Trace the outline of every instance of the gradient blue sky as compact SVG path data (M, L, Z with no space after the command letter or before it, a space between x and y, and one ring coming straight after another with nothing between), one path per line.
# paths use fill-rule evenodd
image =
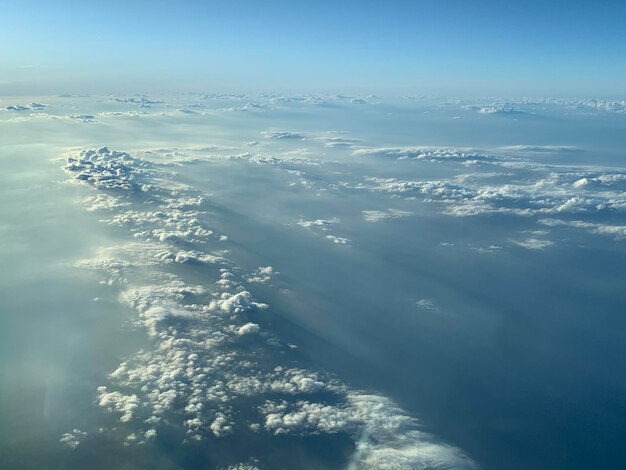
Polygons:
M614 1L366 1L306 2L271 1L178 1L19 1L0 1L0 94L80 92L201 91L337 91L460 94L527 94L620 97L626 94L626 2Z

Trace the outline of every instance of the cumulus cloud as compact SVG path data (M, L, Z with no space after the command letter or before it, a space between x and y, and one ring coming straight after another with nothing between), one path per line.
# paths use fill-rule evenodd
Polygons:
M336 224L340 222L340 219L336 218L326 219L304 220L302 218L297 224L305 228L311 229L315 228L324 231L328 231L329 227Z
M272 266L264 266L266 267L261 266L250 276L247 279L248 282L253 283L257 283L261 284L269 282L275 273Z
M323 219L307 220L301 219L298 223L300 226L313 231L324 236L324 238L336 244L343 245L349 245L352 241L348 238L339 236L332 234L327 234L330 228L340 222L340 219L336 218L330 219Z
M136 394L126 395L118 391L109 392L105 386L100 386L98 389L98 404L104 408L111 412L115 412L120 414L119 421L126 422L132 420L136 411L139 406L139 400Z
M259 333L260 329L259 325L254 323L248 322L242 326L237 330L237 334L240 336L254 334Z
M367 177L355 183L344 182L342 186L349 189L386 193L394 197L402 197L407 200L418 198L434 205L447 215L458 217L468 217L503 214L525 217L578 214L609 214L626 210L626 176L623 172L591 168L581 168L562 166L551 166L502 157L491 159L490 163L507 171L478 171L474 173L458 173L449 178L430 180L404 180L393 177ZM368 221L378 221L392 215L381 211L363 211L364 218ZM406 151L386 150L382 154L398 155ZM462 161L448 160L451 166L463 165ZM482 161L487 162L492 157L486 156Z
M170 190L164 177L150 171L150 166L124 153L101 149L84 153L67 163L70 176L81 175L99 194L84 201L86 208L111 214L103 223L113 223L127 230L129 241L102 249L93 259L82 260L77 266L98 271L107 284L118 290L120 300L136 311L136 324L150 335L152 346L129 356L110 373L107 383L97 388L97 404L116 418L120 425L109 432L119 436L123 445L137 445L155 438L164 428L173 427L182 431L186 441L217 439L242 432L257 432L270 442L276 435L287 434L294 437L319 434L343 433L353 438L357 451L352 460L354 468L366 468L473 467L473 463L458 450L437 441L434 437L419 430L419 423L383 396L363 393L349 387L330 375L298 366L291 357L286 367L284 354L291 348L261 329L253 317L270 306L258 300L243 284L249 278L269 279L275 272L271 266L261 266L249 277L240 275L241 270L222 256L197 249L211 239L213 233L198 221L198 208L202 203L192 188ZM328 234L329 228L339 223L339 219L316 219L299 223L305 228L316 231L336 243L348 243L347 239ZM199 286L184 280L199 265L208 267L205 274L211 281ZM256 461L233 468L254 468ZM159 235L171 232L180 233L175 237ZM75 437L61 438L72 443Z
M65 172L74 175L75 180L88 183L100 189L135 191L148 191L151 187L142 181L142 177L145 173L145 169L150 166L147 162L138 160L123 152L111 151L105 147L94 150L84 150L77 156L68 157Z
M300 401L294 404L268 401L260 407L265 416L264 428L276 434L296 433L313 434L344 432L354 435L357 449L351 460L349 468L359 469L446 468L475 468L474 463L455 448L434 441L432 436L419 430L416 421L412 418L403 414L399 408L387 399L378 395L354 393L349 393L345 402L341 405L331 405Z
M77 448L81 442L82 439L88 435L88 433L84 432L79 429L74 429L70 432L62 434L60 439L60 443L66 447L73 450Z
M326 237L325 238L331 241L336 244L345 245L351 244L351 240L349 238L334 236L336 235L326 235Z

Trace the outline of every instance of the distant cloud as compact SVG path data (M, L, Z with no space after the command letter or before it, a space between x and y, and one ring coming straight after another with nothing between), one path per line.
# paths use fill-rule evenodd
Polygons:
M290 140L290 139L297 140L304 140L309 137L305 134L297 132L289 132L281 131L283 132L274 131L269 132L263 132L264 137L271 139L281 140L285 139Z
M558 145L510 145L500 147L503 151L525 154L544 154L565 153L569 153L581 151L576 146Z
M489 114L512 115L520 115L526 113L519 108L506 104L497 104L499 105L488 106L479 108L478 112L482 114Z
M306 220L301 219L298 223L298 225L313 231L324 235L324 238L336 244L343 245L349 245L352 241L348 238L342 237L331 234L327 234L331 227L339 223L341 219L335 218L330 219L326 219Z
M34 102L29 104L23 105L10 105L3 108L7 111L41 111L49 105Z
M421 309L427 311L435 312L439 312L439 309L432 300L424 298L423 299L419 299L416 303L417 307Z
M345 245L351 244L351 240L347 238L335 236L336 235L326 235L326 237L325 238L331 241L336 244Z
M340 219L336 218L328 219L305 220L301 219L298 223L302 227L310 229L315 228L324 231L328 230L330 226L334 225L340 222Z
M388 219L392 219L410 216L414 213L410 212L392 208L385 211L367 210L362 211L363 217L365 221L374 223L382 221Z
M619 240L626 239L626 225L615 225L603 223L599 223L587 222L579 220L574 220L566 221L555 219L540 219L539 223L549 226L555 227L556 226L562 226L583 229L595 234L611 236Z
M550 246L554 246L554 242L548 240L536 238L528 238L524 240L513 240L512 242L516 245L527 249L536 250L540 250Z
M71 432L63 434L60 439L60 443L69 448L73 450L77 448L81 442L82 439L88 435L88 433L84 432L79 429L73 429Z

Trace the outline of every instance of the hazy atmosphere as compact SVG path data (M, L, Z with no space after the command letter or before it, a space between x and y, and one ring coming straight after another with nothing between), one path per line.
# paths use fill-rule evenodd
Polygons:
M0 275L0 467L10 469L208 469L231 470L306 469L558 469L621 468L626 465L625 283L626 279L626 8L619 2L264 2L137 2L0 1Z

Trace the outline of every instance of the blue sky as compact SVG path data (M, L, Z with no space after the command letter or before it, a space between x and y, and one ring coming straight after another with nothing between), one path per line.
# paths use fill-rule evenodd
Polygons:
M0 32L0 94L34 92L192 90L285 90L390 91L462 94L564 94L598 96L622 96L626 89L626 2L503 1L353 1L335 2L239 1L221 2L199 1L168 2L160 1L34 1L0 1L0 15L3 25Z

